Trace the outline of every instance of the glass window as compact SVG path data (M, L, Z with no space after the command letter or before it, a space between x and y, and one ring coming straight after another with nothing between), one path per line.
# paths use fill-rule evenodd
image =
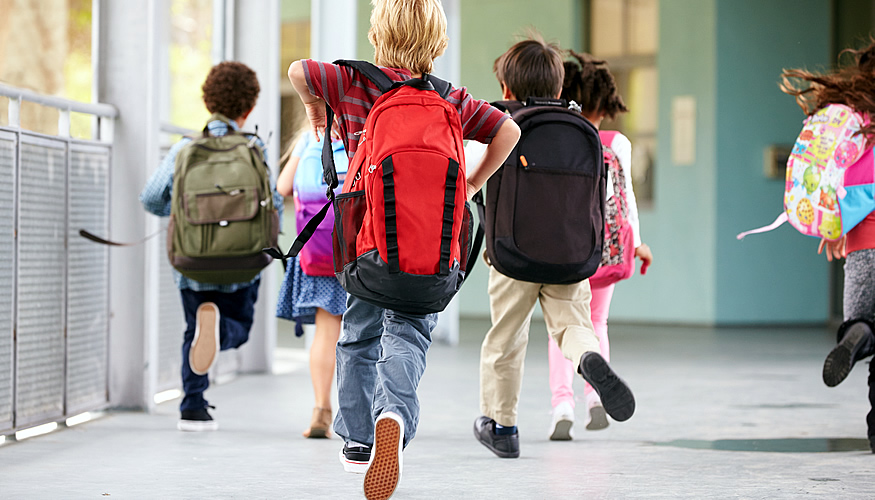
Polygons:
M170 38L168 59L170 79L169 114L170 122L174 125L195 130L202 129L209 115L203 103L201 87L212 65L213 0L170 0L169 5L170 22L169 34Z
M21 0L13 2L0 2L0 82L44 94L53 95L84 102L91 102L93 77L91 56L92 0ZM35 105L21 107L21 124L23 128L49 134L57 134L58 112L53 109ZM86 116L72 116L71 121L71 131L75 137L90 136L90 118ZM9 102L3 102L0 109L4 111L0 123L7 124L6 110Z
M633 145L632 173L635 195L640 206L647 207L653 203L653 177L656 154L658 115L658 74L656 66L656 56L658 49L658 0L590 0L590 51L595 57L606 59L616 79L620 93L630 111L621 115L614 121L605 121L602 128L620 130L629 138Z
M289 66L296 60L310 57L311 14L309 1L301 0L282 0L281 7L281 58L279 72L281 95L281 151L285 151L304 123L305 118L303 106L299 97L292 86L287 75Z

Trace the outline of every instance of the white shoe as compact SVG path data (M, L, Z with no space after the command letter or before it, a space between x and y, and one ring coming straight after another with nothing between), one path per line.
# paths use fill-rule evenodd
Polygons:
M370 461L363 485L366 500L385 500L391 497L396 488L401 476L403 458L404 426L401 417L393 412L384 412L377 419L375 423L374 442Z
M570 403L566 401L556 406L553 410L553 415L549 440L554 440L558 441L565 440L572 440L574 435L572 428L574 421L574 410Z
M588 430L601 430L607 428L609 425L607 414L597 394L593 391L587 398L587 406L588 410L587 415L587 421L585 427Z
M358 474L364 474L367 472L371 455L371 448L359 443L352 442L345 443L339 454L339 458L346 472Z
M215 303L205 302L198 307L196 314L196 328L194 338L190 347L189 356L190 368L195 375L206 375L217 359L220 345L220 318L219 309Z

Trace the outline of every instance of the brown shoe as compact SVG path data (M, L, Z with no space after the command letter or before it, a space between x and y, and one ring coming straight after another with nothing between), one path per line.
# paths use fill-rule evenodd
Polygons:
M332 418L332 413L330 408L314 407L311 419L310 428L303 432L303 436L306 438L328 438L331 436L330 429Z
M219 310L216 304L211 302L204 302L198 308L196 314L196 328L194 338L190 348L189 361L192 372L197 375L206 375L216 360L220 344L219 326L220 322Z

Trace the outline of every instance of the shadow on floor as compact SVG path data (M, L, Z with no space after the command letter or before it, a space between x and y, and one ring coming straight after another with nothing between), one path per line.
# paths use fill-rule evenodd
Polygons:
M793 438L791 439L727 439L710 441L704 440L689 440L681 439L664 442L652 442L651 445L694 449L703 449L729 451L769 452L778 453L808 453L870 451L869 441L865 439L843 438Z

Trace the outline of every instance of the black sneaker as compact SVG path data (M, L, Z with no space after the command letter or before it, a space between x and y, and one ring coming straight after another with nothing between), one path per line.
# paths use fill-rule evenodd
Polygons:
M500 458L518 458L520 453L519 448L519 435L518 431L507 435L499 435L495 433L495 421L485 416L480 416L475 420L474 427L474 434L476 439Z
M351 446L346 442L338 457L346 472L361 474L366 474L371 455L371 447L366 446L355 443Z
M182 410L181 417L178 423L177 428L182 431L200 432L201 431L214 431L218 429L218 424L211 416L206 408L194 410Z
M626 421L635 413L635 401L632 392L623 380L619 378L610 367L605 359L598 353L590 351L585 353L580 360L578 371L582 376L594 389L599 396L606 413L616 421Z
M862 358L862 350L870 351L873 340L873 333L868 323L860 320L849 324L842 325L843 335L840 341L827 356L824 362L822 375L824 383L829 387L834 387L841 383L849 374L856 361Z

